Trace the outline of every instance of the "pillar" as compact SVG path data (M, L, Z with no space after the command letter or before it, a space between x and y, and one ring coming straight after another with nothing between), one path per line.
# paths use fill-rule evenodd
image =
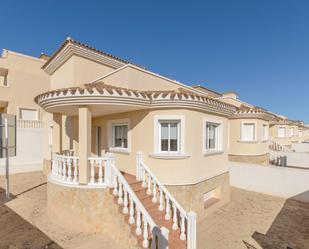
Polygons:
M82 106L80 107L79 108L79 183L82 184L87 184L89 181L90 169L88 166L88 158L91 154L91 113L88 107L86 106Z
M52 152L57 153L61 153L62 149L61 143L62 139L62 115L58 113L53 113L53 119L52 136Z

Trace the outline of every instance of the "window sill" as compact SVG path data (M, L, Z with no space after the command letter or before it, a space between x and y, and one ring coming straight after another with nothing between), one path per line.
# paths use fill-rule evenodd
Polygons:
M225 152L221 150L219 151L204 151L203 155L204 153L204 156L209 156L222 154Z
M256 140L251 141L243 140L238 140L239 143L258 143L258 141Z
M186 154L170 154L156 153L152 153L154 154L149 154L149 157L156 159L164 159L171 160L186 159L190 157L190 155Z
M109 148L109 152L111 152L123 154L128 154L126 155L130 154L130 151L128 149L120 148Z

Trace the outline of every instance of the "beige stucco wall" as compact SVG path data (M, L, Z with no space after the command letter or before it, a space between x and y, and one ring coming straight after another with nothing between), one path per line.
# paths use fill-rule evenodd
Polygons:
M117 162L117 166L121 169L133 174L135 174L135 156L137 151L142 151L144 155L144 161L161 181L166 184L184 184L195 183L212 177L228 170L227 163L227 150L226 146L227 136L227 119L210 115L205 113L182 109L174 110L165 110L143 111L133 112L93 119L93 125L102 127L103 140L102 143L105 149L107 148L107 137L111 134L107 134L106 123L107 120L120 119L129 118L131 123L131 151L129 155L121 153L116 153ZM189 155L189 158L181 159L156 159L149 156L154 152L154 117L157 115L184 115L185 119L184 149L184 153ZM203 153L203 118L217 119L223 122L223 139L224 153L216 155L205 156Z
M227 140L227 118L216 116L206 113L184 109L175 109L170 110L135 111L121 114L92 118L92 151L95 156L96 151L95 142L95 127L100 126L102 130L101 142L102 146L101 150L103 154L109 151L108 144L108 140L111 135L106 127L109 120L130 119L129 137L131 145L130 154L112 151L116 155L117 165L120 169L135 175L136 151L143 151L143 160L159 178L164 184L193 184L215 176L228 171ZM156 115L182 115L184 119L185 132L184 133L184 153L189 156L188 158L176 159L160 159L150 157L154 152L154 132L155 128L154 121ZM223 124L223 152L219 154L205 156L203 153L203 131L205 118L222 122ZM78 124L78 118L74 117L70 127L65 130L67 134L62 136L64 149L69 149L70 139L67 131L71 131L71 142L73 139L73 149L78 153Z
M18 107L27 107L32 108L39 109L39 117L42 117L44 115L44 111L38 107L34 101L34 97L41 93L49 90L49 76L42 71L41 68L45 61L37 58L22 55L14 52L8 51L4 57L0 59L0 68L4 68L8 69L7 81L9 86L7 87L0 86L0 101L7 101L8 103L7 112L10 114L18 114Z
M263 141L262 129L262 125L264 124L268 125L268 122L264 120L258 119L230 119L229 122L230 130L229 135L230 133L229 140L229 154L232 155L247 155L251 156L262 155L268 153L268 141ZM256 141L252 142L251 141L249 142L241 141L241 126L242 122L251 122L256 124Z
M78 86L85 83L89 83L98 78L102 76L115 70L115 69L103 64L101 64L79 56L73 55L64 63L50 76L51 82L51 89L56 89L70 87L74 86Z
M148 90L173 90L184 86L182 86L176 83L166 79L163 77L157 76L146 71L142 71L135 67L128 66L123 69L116 72L102 79L105 83L110 85L127 88L147 91Z
M281 145L287 146L291 146L292 139L289 135L289 131L290 127L289 125L281 125L283 124L277 125L277 124L275 125L270 125L270 135L272 139ZM278 137L278 127L284 127L286 130L286 137Z

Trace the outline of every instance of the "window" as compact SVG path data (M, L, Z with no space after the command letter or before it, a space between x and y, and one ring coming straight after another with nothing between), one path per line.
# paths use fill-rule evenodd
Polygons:
M19 108L19 119L26 120L38 120L38 113L37 109L23 108Z
M286 128L284 127L278 127L278 137L282 138L286 136Z
M160 152L169 153L175 153L179 152L179 135L180 133L179 129L180 125L180 121L178 120L174 120L172 121L159 121L160 125Z
M216 123L206 122L206 150L218 150L219 146L218 145L219 128L220 124Z
M263 124L262 127L262 137L263 141L267 141L268 139L268 126L265 124Z
M128 147L128 125L126 124L121 124L123 125L118 124L114 124L113 127L113 147L116 148L122 148L127 149Z
M254 141L256 140L255 127L256 127L255 123L242 123L241 136L241 140L244 141Z
M295 132L294 134L294 128L290 128L290 136L294 136Z
M101 156L101 127L96 127L96 154L99 156Z
M4 76L0 75L0 86L6 86L7 87L8 86L7 77L8 76Z

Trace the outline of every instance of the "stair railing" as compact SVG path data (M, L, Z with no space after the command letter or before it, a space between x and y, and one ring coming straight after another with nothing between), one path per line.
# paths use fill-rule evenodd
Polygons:
M110 171L111 175L110 187L113 187L113 195L118 197L117 203L123 206L122 210L123 214L129 214L129 224L136 224L136 228L135 231L136 235L143 235L143 242L142 244L144 248L149 248L150 242L150 237L152 237L152 231L157 225L136 195L125 178L119 170L115 165L115 160L112 160L112 156L108 155L108 166L112 170ZM161 229L162 233L168 241L168 230L163 227Z
M142 181L142 187L147 188L147 194L152 196L152 202L159 202L158 209L163 212L165 208L165 220L169 220L172 219L173 223L172 229L176 230L180 228L180 240L187 240L187 249L196 249L196 215L193 211L187 212L179 203L161 182L157 178L143 161L142 158L142 152L137 152L136 159L136 174L137 180Z

